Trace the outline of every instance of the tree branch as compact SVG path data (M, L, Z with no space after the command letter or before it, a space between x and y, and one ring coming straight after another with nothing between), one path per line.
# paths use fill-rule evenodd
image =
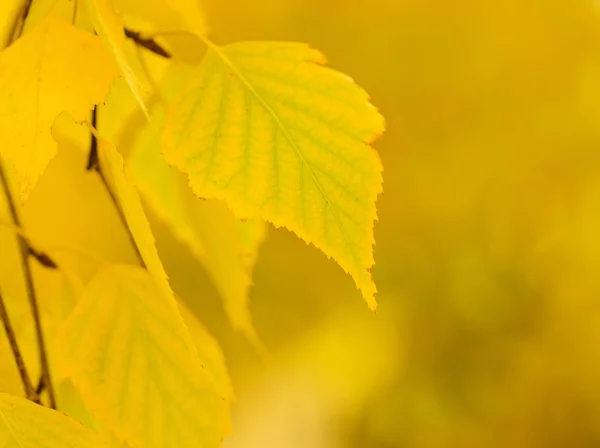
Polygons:
M27 398L34 402L39 403L39 397L35 390L34 390L18 345L17 340L8 315L3 296L0 291L0 314L11 348L23 385Z
M14 21L4 44L5 48L9 46L21 36L24 28L25 22L30 10L33 0L24 0L24 2Z
M25 278L25 284L28 298L34 322L37 341L40 359L41 373L45 388L48 393L49 405L52 409L56 409L56 404L54 392L51 382L51 378L49 365L42 327L33 278L30 261L30 247L27 241L21 234L17 235L21 257L21 262L22 268ZM21 223L13 197L8 182L8 180L0 159L0 179L8 204L13 224L17 227L22 228Z

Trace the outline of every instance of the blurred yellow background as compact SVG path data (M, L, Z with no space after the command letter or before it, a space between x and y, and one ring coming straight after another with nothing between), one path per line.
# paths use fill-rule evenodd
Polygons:
M332 261L285 230L270 229L254 273L251 308L258 332L274 359L266 366L243 336L231 330L218 295L197 260L154 218L159 250L174 287L223 345L238 398L234 411L234 436L225 442L225 448L452 447L600 447L600 3L592 0L254 0L203 0L213 40L220 44L243 40L295 40L308 42L325 53L331 66L348 74L367 90L387 120L387 132L375 145L384 163L384 195L379 198L373 276L378 288L379 315L371 314L351 280ZM86 154L63 147L25 206L25 226L48 244L67 240L113 260L134 261L127 239L104 191L84 170Z

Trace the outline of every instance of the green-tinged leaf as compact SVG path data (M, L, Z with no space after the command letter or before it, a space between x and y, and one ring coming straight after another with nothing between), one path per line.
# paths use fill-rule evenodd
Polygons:
M85 427L75 420L59 412L36 404L25 399L6 394L0 392L0 446L8 448L93 448L105 447L97 434Z
M115 13L111 0L86 0L86 5L90 15L91 20L98 35L112 55L118 66L122 75L135 97L143 111L147 114L147 108L142 97L142 86L128 60L126 48L124 28L122 19Z
M43 173L47 165L56 153L56 143L52 140L51 127L59 113L67 112L77 121L85 120L94 104L102 102L117 73L109 54L105 51L98 37L78 29L65 22L50 17L44 20L29 33L18 40L0 54L0 137L2 141L0 155L12 164L17 171L20 199L25 201Z
M137 192L127 178L123 170L123 159L112 144L104 139L98 137L98 144L100 160L100 164L109 184L116 195L146 266L162 295L165 307L171 309L171 314L178 317L183 337L186 341L189 351L195 353L197 358L198 353L203 354L202 349L197 350L184 324L175 298L168 282L167 277L157 252L153 235Z
M99 272L88 286L72 314L63 327L57 340L58 360L79 391L92 415L104 421L109 429L134 448L171 447L218 447L228 428L227 401L217 394L195 350L189 346L189 332L182 323L180 314L170 307L146 270L132 266L112 266Z
M305 44L288 43L245 42L219 48L209 42L209 52L189 86L169 108L162 138L163 153L168 162L188 174L192 189L200 197L225 199L236 214L243 218L259 217L288 228L332 257L351 275L371 308L376 309L375 288L370 272L373 263L373 223L376 218L375 199L382 190L382 166L377 154L368 144L384 130L384 119L368 101L368 95L347 76L316 64L323 62L322 54Z
M257 337L248 308L248 293L251 283L251 273L258 249L264 238L266 224L257 218L243 223L220 201L212 200L202 201L189 194L187 186L181 182L180 173L169 168L161 154L156 135L148 125L141 133L134 144L128 166L134 182L148 203L159 217L170 226L176 236L188 246L205 267L223 299L228 316L234 327L242 331L254 342L260 344ZM164 112L158 105L152 112L152 120L157 126L164 122Z

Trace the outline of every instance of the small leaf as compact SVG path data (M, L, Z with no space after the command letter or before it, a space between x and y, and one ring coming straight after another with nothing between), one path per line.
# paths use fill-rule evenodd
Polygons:
M104 50L98 37L80 30L65 22L49 17L41 22L35 29L18 40L0 54L0 136L2 140L0 155L12 163L17 173L21 201L25 201L56 152L56 145L51 136L51 126L58 115L66 110L77 122L86 119L93 105L102 102L117 73L108 53Z
M79 391L92 415L104 421L119 439L135 447L149 448L218 447L228 427L227 402L217 394L194 348L189 346L189 334L178 313L170 307L146 270L132 266L112 266L99 272L92 280L57 338L58 360Z
M126 40L122 20L114 11L111 0L86 0L86 4L96 31L103 42L112 55L118 66L120 71L144 113L147 114L148 110L142 97L142 87L129 62L126 50Z
M209 42L209 52L197 71L195 79L170 107L162 136L163 153L169 164L175 165L188 174L192 189L200 197L225 199L236 214L243 218L259 217L288 228L332 257L353 277L370 307L375 310L375 286L371 278L373 234L373 222L376 218L375 199L382 190L381 161L368 144L384 130L384 119L368 101L368 95L345 75L318 65L325 58L317 51L301 43L243 42L220 48Z
M92 448L107 447L101 441L97 434L85 427L75 420L59 412L36 404L28 400L3 393L0 393L0 446L4 447L27 448L84 448L88 447Z

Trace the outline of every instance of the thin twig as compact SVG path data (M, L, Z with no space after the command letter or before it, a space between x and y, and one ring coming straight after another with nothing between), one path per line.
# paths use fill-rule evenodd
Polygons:
M14 21L8 35L4 46L5 48L12 44L15 41L22 35L25 24L26 19L29 13L33 0L24 0L24 2Z
M92 122L90 128L91 134L90 149L87 166L87 171L92 169L97 172L117 211L121 221L126 230L129 239L141 266L145 268L146 266L136 241L130 228L122 207L117 198L115 193L108 182L100 163L100 159L98 153L98 139L96 135L97 117L97 110L95 105L92 114Z
M144 48L155 54L165 58L171 58L171 54L166 50L152 38L142 37L141 33L125 28L125 36L135 42L139 46Z
M37 300L30 261L30 248L28 242L20 233L18 237L22 268L25 278L25 283L27 294L35 326L37 342L39 350L41 373L46 389L48 393L49 405L52 409L56 409L56 402L52 385L49 365ZM8 204L12 220L16 227L22 228L21 222L18 214L15 202L10 189L5 171L0 159L0 179Z
M27 398L34 402L39 403L39 396L33 388L24 360L20 351L14 331L9 318L3 296L0 291L0 314L13 354L23 385L25 392Z

